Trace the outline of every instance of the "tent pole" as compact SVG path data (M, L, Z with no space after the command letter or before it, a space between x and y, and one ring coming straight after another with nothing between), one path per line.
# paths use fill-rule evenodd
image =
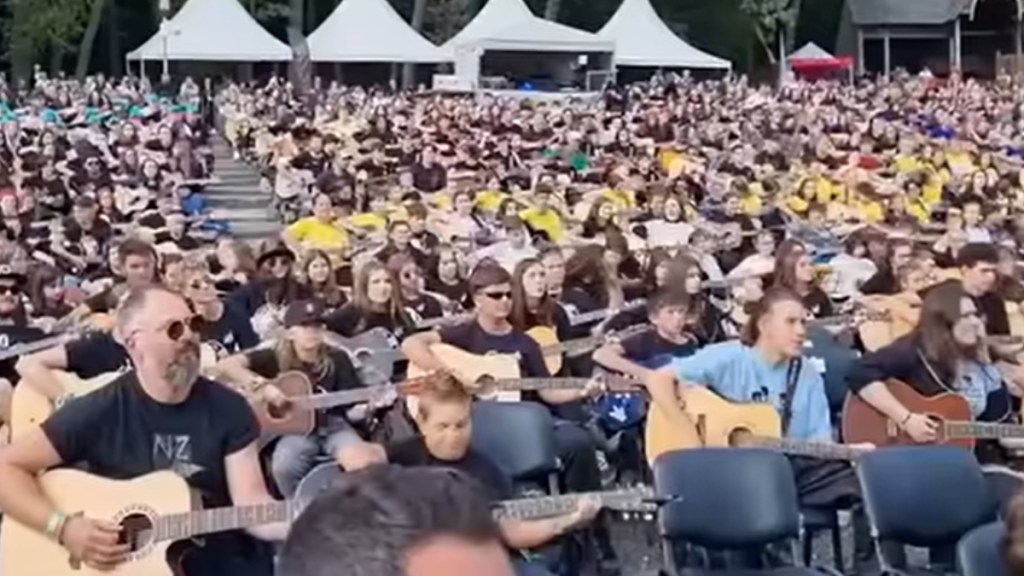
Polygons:
M891 38L889 29L885 28L883 32L883 67L885 80L888 81L890 77L891 59Z
M863 30L861 27L857 27L857 57L856 66L857 74L862 75L865 73L865 38ZM851 68L851 74L852 72L852 66Z

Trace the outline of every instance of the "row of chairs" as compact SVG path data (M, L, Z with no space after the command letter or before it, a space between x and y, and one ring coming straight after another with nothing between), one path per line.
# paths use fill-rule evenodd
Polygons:
M769 572L775 576L830 573L844 570L839 510L800 509L792 469L786 457L766 450L730 448L677 451L663 455L655 464L653 474L656 491L669 502L658 513L658 526L665 567L671 574L705 574L682 566L694 558L681 552L693 549L705 551L748 550L774 545L803 545L792 555L811 565L813 537L822 532L830 532L835 567L806 568L794 566ZM856 467L880 565L888 574L901 575L908 569L901 558L886 555L892 544L937 550L956 550L962 576L1004 576L997 545L1002 533L1000 508L1019 487L1018 479L999 474L986 475L970 451L948 446L896 447L863 455ZM559 464L555 447L551 413L543 406L526 402L513 404L476 402L473 414L473 447L492 458L518 485L557 493Z

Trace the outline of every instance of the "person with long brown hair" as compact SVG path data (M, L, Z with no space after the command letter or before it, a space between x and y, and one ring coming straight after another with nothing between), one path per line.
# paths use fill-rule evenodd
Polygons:
M560 337L564 337L568 326L568 320L563 310L549 293L546 275L546 268L541 260L536 258L529 258L518 263L512 275L512 310L510 318L513 326L518 330L525 331L538 326L554 328Z
M348 299L338 282L336 271L329 255L321 250L310 250L304 256L298 268L298 275L304 285L306 296L318 298L330 310L336 309L347 303Z
M884 383L889 379L895 379L905 383L924 396L952 393L961 394L968 403L975 418L987 421L1003 420L1011 409L1008 392L998 368L993 364L986 341L986 328L975 303L959 282L950 282L931 289L924 299L918 324L910 334L860 359L848 376L847 381L850 390L887 417L917 442L931 442L937 439L938 425L926 414L913 412L896 399ZM1000 460L998 445L991 442L978 442L979 455L987 460Z
M399 252L392 255L387 262L387 267L392 275L392 282L397 288L397 293L402 307L413 326L420 324L423 320L442 317L444 311L441 301L436 297L424 291L424 283L423 273L417 261L407 253Z
M809 254L805 252L791 251L776 259L773 277L774 285L784 287L792 290L801 296L805 307L814 318L833 316L833 306L827 294L821 288L817 286L814 268Z
M402 307L399 291L390 272L384 264L372 259L362 266L356 275L351 301L326 317L326 326L332 331L346 337L351 337L372 328L383 328L400 340L406 334L410 333L414 327Z
M569 317L602 309L620 310L624 303L624 295L616 279L612 277L604 260L604 248L598 245L587 245L577 249L565 264L565 290L562 296L562 304L566 307ZM574 336L583 336L595 323L591 323L574 327Z
M1003 559L1008 572L1009 576L1024 576L1024 491L1017 493L1010 502L1004 521L1005 525L1005 533L1000 545Z

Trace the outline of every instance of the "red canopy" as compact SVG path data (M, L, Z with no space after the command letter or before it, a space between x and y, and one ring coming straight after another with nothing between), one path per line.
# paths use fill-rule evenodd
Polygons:
M795 71L813 71L840 70L852 68L854 61L853 57L844 56L839 57L821 58L791 58L788 62L791 68Z

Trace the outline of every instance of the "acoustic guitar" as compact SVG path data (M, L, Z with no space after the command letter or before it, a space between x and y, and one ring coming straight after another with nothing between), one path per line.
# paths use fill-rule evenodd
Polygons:
M379 327L368 330L350 338L344 337L328 330L323 331L324 345L345 351L352 360L364 383L370 385L384 384L390 381L394 374L394 362L405 358L395 337L385 329Z
M564 343L559 341L557 334L553 328L546 326L537 326L525 332L540 346L545 364L550 374L556 374L560 372L564 364L563 356L576 357L592 351L603 344L609 338L625 339L632 336L654 330L652 325L647 324L631 327L622 331L605 335L589 336L570 340Z
M352 405L369 402L392 394L401 395L413 393L426 378L409 380L400 384L371 386L333 392L315 393L311 382L302 372L290 371L279 375L273 383L288 399L288 405L278 408L273 407L259 399L254 399L251 403L261 428L261 442L265 443L278 436L291 435L306 436L314 430L316 421L315 412L341 406Z
M10 426L12 439L38 426L56 411L51 400L37 390L28 381L22 381L14 390L12 397L11 418ZM61 371L52 371L53 375L62 385L66 393L71 394L76 397L88 394L108 384L126 372L108 372L89 379L83 379L69 372Z
M131 547L125 562L109 572L101 572L71 561L65 549L45 536L7 517L0 535L0 565L5 576L170 576L176 572L171 567L187 550L184 540L197 536L291 520L301 507L298 503L277 502L241 507L194 510L193 503L197 500L184 479L170 471L156 472L130 480L110 480L72 469L58 469L41 474L39 481L43 493L58 509L92 518L111 521L121 526L123 538Z
M498 502L493 505L492 513L496 519L510 518L522 520L536 520L554 517L572 512L583 497L596 498L600 502L602 509L645 515L653 514L662 500L657 497L651 488L641 486L628 489L515 499ZM328 462L317 466L303 480L296 494L296 502L310 502L324 491L334 486L344 473L336 463Z
M1024 438L1024 425L974 421L970 407L963 397L954 393L945 393L930 397L925 397L906 384L897 380L891 379L886 381L886 385L895 398L911 412L928 415L938 426L937 438L934 443L960 446L971 449L977 439L993 439ZM842 433L845 441L851 443L869 442L877 446L907 445L916 444L898 425L855 394L849 394L844 404Z
M670 451L703 447L757 447L769 449L792 455L834 460L850 460L858 458L865 450L828 442L807 441L782 438L782 424L780 415L773 405L757 403L731 403L706 388L692 387L681 390L680 397L683 410L695 423L701 443L697 445L687 442L678 435L669 420L656 405L648 413L645 431L645 447L647 460L652 465L658 456Z

